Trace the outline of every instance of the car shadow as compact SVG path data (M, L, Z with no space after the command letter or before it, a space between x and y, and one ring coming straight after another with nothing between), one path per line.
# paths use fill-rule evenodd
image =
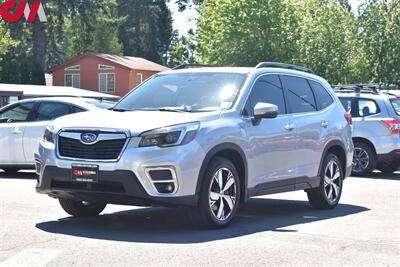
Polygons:
M378 179L391 180L400 181L400 172L399 172L388 174L383 173L379 171L374 171L370 176L362 177L354 176L350 177L350 179L355 178L361 178L374 179Z
M37 179L37 176L35 172L33 172L21 171L14 174L4 173L6 172L0 171L0 179L32 179Z
M38 223L36 227L41 230L51 233L105 240L152 243L174 243L179 244L198 243L233 238L266 231L292 232L297 230L284 229L280 228L345 216L367 211L370 209L364 207L346 204L340 204L336 209L323 211L312 209L306 201L283 200L273 199L251 199L247 204L243 206L230 226L224 229L206 231L197 229L192 226L184 209L162 208L143 208L106 214L93 218L74 218L70 217L57 220Z

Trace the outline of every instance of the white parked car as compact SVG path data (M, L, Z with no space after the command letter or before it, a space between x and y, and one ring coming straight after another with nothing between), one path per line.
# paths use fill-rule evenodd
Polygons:
M11 104L0 109L0 169L10 173L14 173L21 169L33 169L35 165L34 153L38 151L39 142L42 137L46 127L49 122L59 117L70 114L87 111L92 111L110 108L115 104L112 102L99 100L91 98L65 97L47 97L45 98L40 98L24 100Z

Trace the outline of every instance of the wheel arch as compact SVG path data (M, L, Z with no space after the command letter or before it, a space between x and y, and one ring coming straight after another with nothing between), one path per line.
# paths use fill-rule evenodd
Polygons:
M332 140L325 146L321 159L318 171L318 176L321 172L321 170L323 163L323 162L327 154L328 153L332 153L336 155L339 159L345 172L347 163L347 159L346 150L344 145L341 141L337 140Z
M241 202L247 201L248 195L247 191L248 177L248 169L247 160L244 152L241 147L236 144L232 143L223 143L214 147L207 153L200 169L199 175L197 180L196 191L196 195L199 195L201 188L204 174L212 159L216 157L223 157L228 159L232 161L235 166L239 176L241 191Z
M365 138L361 137L354 137L352 138L354 143L356 142L360 142L365 143L371 147L375 154L376 156L377 154L374 144L369 140Z

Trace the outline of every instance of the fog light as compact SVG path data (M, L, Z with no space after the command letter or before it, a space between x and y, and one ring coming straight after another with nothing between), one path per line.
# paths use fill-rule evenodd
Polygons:
M158 192L164 194L173 193L175 189L175 187L173 183L156 183L155 186Z

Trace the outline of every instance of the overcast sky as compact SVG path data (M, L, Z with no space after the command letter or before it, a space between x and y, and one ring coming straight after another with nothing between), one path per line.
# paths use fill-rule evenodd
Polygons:
M195 26L195 21L196 13L197 13L194 8L188 9L183 12L179 12L177 6L174 1L170 1L169 4L168 4L171 10L173 15L174 23L173 22L174 29L178 30L180 34L185 34L190 28L194 28ZM352 6L354 11L356 10L361 0L349 0L349 1Z

